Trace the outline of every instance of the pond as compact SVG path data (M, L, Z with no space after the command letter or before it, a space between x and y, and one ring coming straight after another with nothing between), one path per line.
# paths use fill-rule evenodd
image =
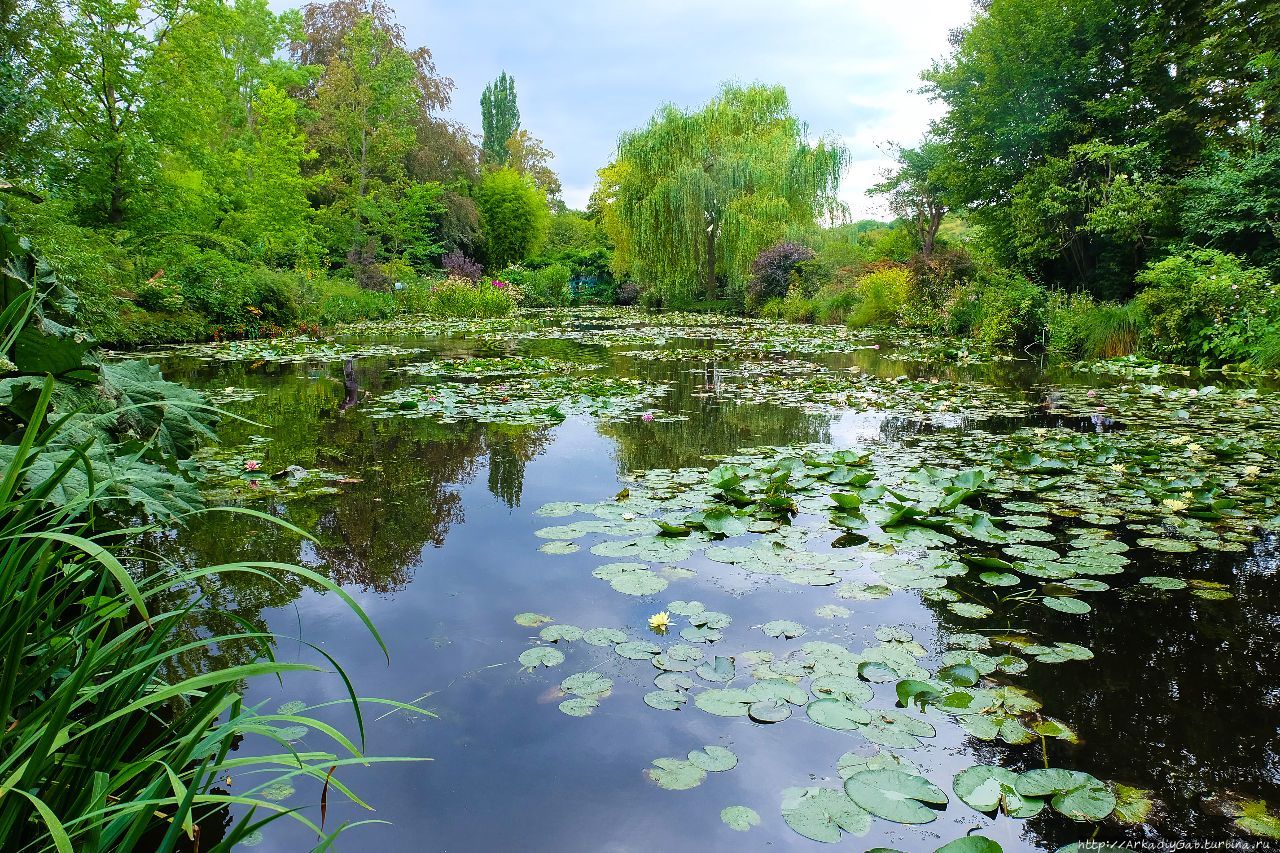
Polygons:
M212 601L282 635L279 657L325 662L307 643L338 658L360 695L417 703L434 718L366 705L368 753L431 759L342 769L340 778L376 810L369 812L330 791L327 824L371 818L389 823L355 828L338 847L393 851L818 849L835 840L858 849L934 850L975 831L1007 851L1054 850L1080 841L1217 839L1276 828L1280 795L1280 592L1276 556L1280 399L1273 384L1131 364L1046 367L1035 360L993 359L941 340L712 318L586 310L477 323L408 321L349 328L334 340L222 344L151 353L169 377L201 389L245 421L223 420L220 446L206 457L211 499L251 505L315 533L314 543L244 516L214 516L149 545L191 565L249 559L304 563L341 582L369 613L390 648L390 662L343 604L288 577L275 586L240 578L209 589ZM315 705L342 699L340 680L310 676L250 684L251 703ZM315 839L281 821L256 842L260 851L306 850ZM319 790L301 784L278 798L319 820ZM242 652L220 647L192 666L226 665ZM350 713L332 707L318 713L353 732ZM948 850L994 850L974 841Z

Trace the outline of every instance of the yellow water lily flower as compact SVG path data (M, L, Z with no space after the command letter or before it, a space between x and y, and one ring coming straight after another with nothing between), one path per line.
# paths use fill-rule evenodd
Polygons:
M1187 445L1187 450L1193 453L1199 453L1202 449L1201 445L1197 443L1192 443Z
M1185 501L1174 499L1163 499L1162 504L1169 509L1175 512L1180 512L1188 508L1190 504Z
M1116 463L1109 466L1112 471L1118 473L1124 473L1126 470L1126 466L1122 464Z
M662 611L650 616L648 622L650 628L664 633L670 626L670 617L668 612Z
M1245 467L1244 472L1247 477L1253 477L1258 475L1261 471L1260 466L1254 465L1249 465Z

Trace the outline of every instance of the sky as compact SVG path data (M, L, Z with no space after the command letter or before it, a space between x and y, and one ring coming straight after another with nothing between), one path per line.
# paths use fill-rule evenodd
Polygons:
M502 69L515 78L522 125L557 155L552 165L562 179L564 200L572 208L583 209L595 182L595 171L612 159L619 133L642 126L664 102L691 109L712 98L725 80L785 85L795 113L815 135L838 136L849 148L852 160L839 192L855 219L883 214L882 202L865 196L889 162L882 149L889 143L915 144L941 109L918 91L920 72L948 51L947 33L970 19L969 0L645 0L638 2L531 0L389 0L405 30L408 45L430 47L439 71L456 82L451 115L479 133L481 91Z

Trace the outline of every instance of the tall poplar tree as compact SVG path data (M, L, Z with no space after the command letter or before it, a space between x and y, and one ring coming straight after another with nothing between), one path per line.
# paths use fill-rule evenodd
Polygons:
M520 119L514 79L503 71L496 80L486 86L482 93L481 104L483 140L482 145L486 161L495 165L506 165L509 155L507 144L519 127Z

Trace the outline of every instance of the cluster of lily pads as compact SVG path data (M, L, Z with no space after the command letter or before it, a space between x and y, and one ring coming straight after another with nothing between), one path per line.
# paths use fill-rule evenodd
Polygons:
M204 361L229 362L267 362L287 364L340 362L351 358L374 357L397 357L417 354L426 351L420 347L410 347L387 343L348 343L300 335L289 337L237 340L184 345L144 351L140 355L150 358L189 358Z
M270 464L269 438L254 435L242 446L213 445L200 449L189 463L199 470L202 493L212 502L230 501L291 500L304 497L337 493L343 483L355 481L346 475L318 468L307 469L296 465L282 466Z
M542 357L512 356L500 357L480 357L441 359L414 363L394 368L397 372L403 372L421 376L440 376L475 379L497 377L563 373L597 369L602 365L585 362L569 362L558 359Z
M368 407L369 416L380 418L394 417L433 418L447 424L468 418L484 423L525 424L554 424L571 415L587 414L602 420L612 420L648 414L651 421L653 404L668 392L664 384L619 377L589 377L557 375L541 377L517 377L502 383L444 382L408 386L391 391L377 398Z

